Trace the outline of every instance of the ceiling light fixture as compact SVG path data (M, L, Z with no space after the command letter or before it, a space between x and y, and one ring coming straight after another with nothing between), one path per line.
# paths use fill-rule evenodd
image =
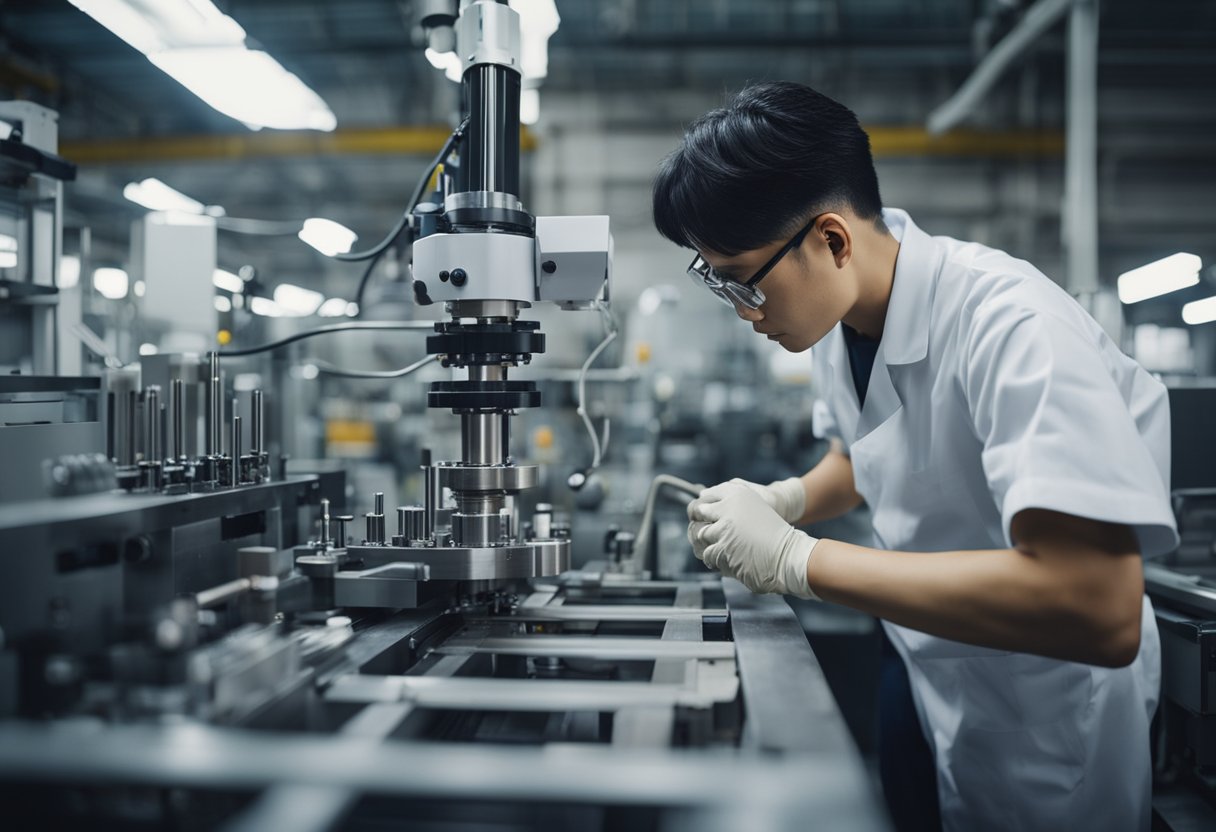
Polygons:
M104 267L95 270L92 277L93 287L104 297L113 301L127 297L129 286L129 278L127 272L120 268Z
M301 240L327 256L349 252L358 238L355 232L332 220L314 217L306 219L297 235Z
M306 316L314 314L322 304L324 297L321 293L288 283L277 285L273 293L273 300L285 314L296 316Z
M237 275L222 269L216 268L213 273L213 284L215 287L235 294L243 292L245 288L245 282Z
M69 0L74 5L146 56L152 63L218 111L242 122L255 131L260 128L334 130L337 120L321 97L266 52L247 47L245 29L207 0Z
M1216 321L1216 296L1214 296L1184 304L1182 310L1183 321L1189 325L1198 325Z
M1177 253L1120 275L1117 280L1118 294L1120 301L1125 304L1131 304L1197 285L1199 281L1199 272L1202 267L1202 259L1196 255L1187 253Z

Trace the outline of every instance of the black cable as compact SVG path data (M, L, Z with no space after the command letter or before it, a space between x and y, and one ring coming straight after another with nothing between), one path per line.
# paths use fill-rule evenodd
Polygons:
M383 255L383 252L373 257L368 263L362 275L356 292L354 296L354 302L357 308L356 317L361 317L364 309L363 299L375 267Z
M342 261L360 261L377 258L387 250L405 228L413 211L435 171L451 153L462 139L469 123L467 116L451 134L431 163L425 175L421 178L412 195L402 216L396 225L382 241L372 248L363 251L334 254L333 258Z
M273 342L246 348L218 351L219 357L231 357L246 356L275 350L308 338L335 332L365 330L375 331L434 330L434 322L430 321L374 321L372 322L349 322L326 325L310 330L302 331Z
M369 371L351 370L340 368L316 358L308 359L306 363L310 363L318 368L319 372L340 377L360 379L397 379L411 374L432 362L438 360L439 355L429 355L403 368L387 371Z

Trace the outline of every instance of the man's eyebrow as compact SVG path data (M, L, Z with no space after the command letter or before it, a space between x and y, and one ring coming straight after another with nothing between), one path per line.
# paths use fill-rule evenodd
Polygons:
M737 266L724 266L713 269L721 276L730 278L737 281L741 278L743 271L741 267Z

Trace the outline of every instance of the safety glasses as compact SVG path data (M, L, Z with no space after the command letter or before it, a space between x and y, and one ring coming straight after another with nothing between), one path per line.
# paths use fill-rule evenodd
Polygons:
M767 300L763 292L757 285L777 264L785 255L800 245L821 215L816 215L748 280L742 282L720 275L698 254L686 270L691 280L695 283L708 289L725 304L733 307L740 306L753 310L758 309Z

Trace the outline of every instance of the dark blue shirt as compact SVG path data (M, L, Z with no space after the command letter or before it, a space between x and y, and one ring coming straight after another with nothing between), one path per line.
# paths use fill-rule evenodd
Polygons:
M880 341L867 337L842 322L841 327L849 359L851 373L860 408L864 406L868 386Z

